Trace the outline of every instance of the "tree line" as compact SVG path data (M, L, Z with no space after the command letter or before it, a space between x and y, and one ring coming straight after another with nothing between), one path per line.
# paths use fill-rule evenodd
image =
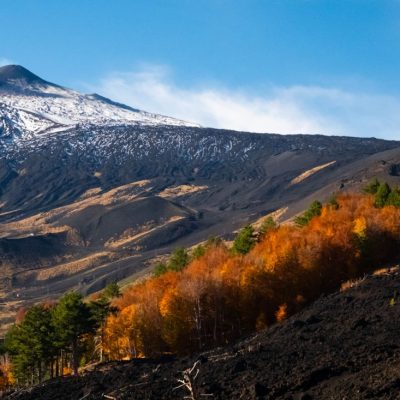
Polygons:
M126 290L121 298L113 302L119 311L106 319L104 350L112 360L143 356L151 357L166 353L185 354L229 343L244 335L269 326L296 312L322 294L338 290L343 282L359 277L388 262L396 262L400 255L400 205L396 200L399 190L390 188L387 184L378 182L377 190L366 189L366 194L343 194L333 198L325 205L314 201L302 215L295 217L293 223L278 226L271 220L265 222L264 233L256 235L252 226L243 227L230 249L222 242L212 242L195 251L198 257L187 257L185 264L177 269L166 267L150 279Z
M47 378L63 374L68 367L77 374L79 365L93 361L129 359L135 357L156 357L165 353L186 354L233 342L242 336L267 327L286 318L323 294L337 290L347 280L356 278L386 263L397 261L400 256L400 191L374 179L365 189L363 194L343 194L332 198L325 204L314 201L304 213L294 218L292 224L279 225L270 217L266 218L257 231L249 224L238 232L232 246L228 247L224 241L214 237L191 250L181 248L172 253L168 261L155 265L153 277L127 288L121 295L117 284L110 285L98 296L87 301L79 294L73 292L65 294L56 304L44 304L31 307L7 335L3 350L10 355L14 377L19 384L31 384Z
M116 310L111 304L112 299L121 295L117 284L113 283L108 285L98 298L85 302L83 296L76 292L68 292L56 303L38 304L33 306L26 311L20 321L13 326L7 334L3 346L3 352L7 352L11 360L12 366L13 380L19 385L39 383L48 378L62 375L70 370L77 375L79 366L89 360L96 360L101 361L103 357L102 347L104 324L108 315ZM100 346L95 346L98 341Z

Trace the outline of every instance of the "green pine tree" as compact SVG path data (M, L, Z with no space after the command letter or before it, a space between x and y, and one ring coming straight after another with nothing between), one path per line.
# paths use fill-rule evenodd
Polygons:
M69 292L62 297L54 308L52 314L54 326L61 345L65 350L69 350L72 356L74 376L78 374L78 369L80 361L81 347L81 340L85 334L94 332L96 325L92 317L90 308L87 304L83 302L83 297L79 293L73 292Z
M308 209L307 208L306 212L299 216L295 217L294 222L299 226L304 226L308 224L313 218L320 215L322 210L322 203L318 201L313 201L315 202L312 202Z
M389 185L385 182L380 184L376 192L375 197L375 206L379 208L380 208L384 207L387 203L389 196L391 193L391 189Z
M224 243L221 237L217 236L210 236L207 241L205 246L207 250L208 249L214 247L216 247L224 245Z
M339 204L337 200L337 197L334 195L332 195L329 199L328 204L330 208L334 210L338 210L339 208Z
M254 230L252 226L248 225L246 226L240 230L235 239L233 244L232 251L237 254L244 254L248 253L253 246L255 242L254 234Z
M191 254L191 258L193 259L197 259L203 256L206 252L206 246L205 246L201 244L197 246L193 249L193 250Z
M387 205L396 206L394 207L400 208L400 189L398 188L394 188L390 193L387 199Z
M164 274L168 271L168 267L166 263L160 262L156 264L153 271L153 275L156 277L158 277Z
M13 326L6 336L6 347L11 356L15 373L20 380L26 382L33 383L42 381L53 359L56 355L58 350L55 344L55 331L52 322L51 314L50 310L42 305L35 305L29 309L20 324Z
M186 267L190 260L189 255L186 249L182 248L177 248L171 255L168 264L168 270L173 271L180 271L182 270Z
M271 216L265 218L260 227L259 232L261 237L265 236L268 232L277 227L277 224Z
M121 297L121 291L119 286L117 282L111 282L104 288L101 294L101 296L107 299L118 298L116 297Z
M368 183L366 187L364 187L363 191L366 193L375 195L380 185L380 184L379 180L375 177Z

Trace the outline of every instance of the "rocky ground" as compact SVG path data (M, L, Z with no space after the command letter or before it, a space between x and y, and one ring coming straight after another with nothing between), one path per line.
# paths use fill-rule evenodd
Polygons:
M79 378L69 377L56 379L39 386L9 395L7 399L29 400L96 399L220 399L285 399L289 400L336 399L344 400L371 399L400 399L400 274L398 268L363 279L350 289L323 297L300 313L281 323L229 347L217 349L210 352L182 359L136 360L125 362L113 362L97 366Z

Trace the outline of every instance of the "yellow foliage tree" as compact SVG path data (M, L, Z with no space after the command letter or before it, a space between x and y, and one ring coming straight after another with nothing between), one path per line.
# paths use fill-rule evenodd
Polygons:
M291 225L285 225L274 228L246 254L237 254L230 252L223 246L210 246L201 256L194 259L183 271L166 273L130 288L114 303L120 310L118 314L109 316L106 328L110 358L124 358L136 356L146 356L170 352L182 354L230 342L247 333L264 328L275 322L282 320L322 294L331 292L339 288L342 282L355 278L386 262L397 259L400 255L400 209L393 206L387 206L379 209L374 206L374 198L368 195L346 194L337 198L334 207L330 205L323 207L320 215L301 228Z

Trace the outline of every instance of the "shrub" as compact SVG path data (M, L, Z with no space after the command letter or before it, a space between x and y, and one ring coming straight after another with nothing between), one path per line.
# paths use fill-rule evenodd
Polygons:
M296 217L294 221L299 226L304 226L308 224L313 218L320 215L322 210L322 203L318 201L313 201L306 212L300 216Z

